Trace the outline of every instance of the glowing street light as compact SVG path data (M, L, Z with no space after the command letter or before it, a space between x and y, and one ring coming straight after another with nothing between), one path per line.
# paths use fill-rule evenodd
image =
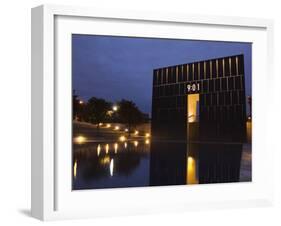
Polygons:
M111 127L111 124L107 124L106 127L109 128Z
M115 130L119 130L121 128L119 126L115 126Z
M151 134L147 133L146 132L145 137L150 137L150 135Z
M118 110L118 106L114 105L112 108L113 111L117 111Z
M74 138L74 142L78 144L82 144L86 142L86 137L80 135L80 136Z
M118 139L122 142L126 141L126 137L124 136L122 136Z
M79 104L82 105L84 102L81 100L79 100Z
M133 134L138 135L139 133L139 131L135 130L135 133Z

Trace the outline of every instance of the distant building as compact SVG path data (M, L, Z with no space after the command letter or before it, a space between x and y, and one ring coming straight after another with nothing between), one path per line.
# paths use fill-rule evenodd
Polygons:
M221 154L226 155L223 159L226 171L231 169L231 174L227 175L217 176L221 172L216 172L211 176L209 172L205 173L200 173L199 180L200 183L231 181L237 181L237 175L239 178L239 167L236 163L240 161L241 155L242 144L246 139L246 104L245 89L244 66L244 55L236 55L219 58L155 69L153 73L152 119L151 120L151 132L155 141L177 141L177 149L179 149L180 143L182 148L187 148L190 154L199 152L201 156L200 160L202 163L206 160L206 164L199 164L201 165L199 170L204 171L206 166L216 169L216 164L208 164L213 161L219 161L218 158L212 160L212 156L209 154L211 150L215 150ZM151 161L151 183L156 185L159 184L157 173L158 168L163 167L169 168L166 161L161 161L161 153L152 152L154 144L152 142ZM175 181L167 181L162 183L181 184L185 179L186 175L182 175L181 180ZM168 150L173 151L171 143ZM175 174L181 169L174 169ZM183 161L183 165L178 167L187 167ZM185 152L182 150L180 155ZM205 178L207 174L209 178Z

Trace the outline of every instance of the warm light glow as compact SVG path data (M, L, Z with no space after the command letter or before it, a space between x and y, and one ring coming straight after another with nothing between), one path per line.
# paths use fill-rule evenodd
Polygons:
M189 123L196 122L198 121L199 117L199 94L189 94L188 97L188 121Z
M139 131L135 130L135 133L133 134L138 135L139 133Z
M127 128L123 131L128 132L128 129Z
M77 160L75 160L74 166L73 169L73 173L75 179L77 175Z
M121 128L119 126L115 126L115 130L119 130Z
M112 107L113 111L117 111L118 109L119 108L115 105Z
M111 127L111 124L107 124L106 127L109 128Z
M138 144L138 141L134 141L134 144L137 148Z
M125 142L124 145L125 148L127 148L127 142Z
M146 132L145 137L150 137L150 135L151 134L147 133Z
M108 156L106 156L100 159L100 163L103 165L106 165L110 163L110 157Z
M108 110L106 114L110 116L111 117L113 113L113 111L109 110L109 112Z
M110 175L113 176L114 166L114 159L111 159L110 162L110 168L109 166L110 171Z
M99 126L102 126L103 124L104 123L99 123Z
M115 143L114 146L114 150L116 154L118 150L118 143Z
M108 154L109 150L109 144L106 144L105 148L106 150L106 154Z
M85 137L81 135L79 136L78 136L74 138L74 142L78 144L82 144L86 142L86 137Z
M147 138L145 141L145 144L149 144L150 142Z
M100 154L101 148L100 143L97 147L97 156L101 155Z
M126 137L124 136L122 136L118 139L122 142L124 142L126 139Z
M187 184L198 184L198 180L196 176L196 161L193 157L189 156L187 160L188 161L187 168Z
M250 120L246 122L246 130L247 138L247 142L251 142L252 140L252 121Z
M79 102L79 104L83 104L84 103L81 99Z
M190 156L188 158L188 164L193 164L194 163L194 159Z

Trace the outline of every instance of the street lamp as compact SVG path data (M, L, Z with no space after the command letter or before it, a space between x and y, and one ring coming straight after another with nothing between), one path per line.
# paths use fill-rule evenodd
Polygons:
M79 100L79 104L83 105L81 104L85 103L81 100Z
M118 109L119 108L115 105L112 107L113 111L117 111Z
M122 136L118 139L122 142L126 141L126 137L124 136Z

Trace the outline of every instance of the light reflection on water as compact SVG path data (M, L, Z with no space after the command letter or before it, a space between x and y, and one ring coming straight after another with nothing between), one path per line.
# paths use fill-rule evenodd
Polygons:
M87 142L83 144L74 144L73 149L74 147L73 159L74 159L73 189L109 188L116 187L149 186L149 156L150 142L147 142L148 139L145 140L132 140L124 142L101 143L91 142ZM76 163L78 159L79 164Z
M126 142L96 142L74 143L73 148L73 189L113 188L122 187L129 187L171 185L212 183L233 182L238 182L241 159L242 145L232 144L203 144L197 145L190 144L187 150L187 143L167 142L153 142L149 139L145 138L141 140L126 140Z
M114 164L114 159L111 159L110 162L110 176L113 176Z
M198 160L191 156L189 156L187 160L188 164L187 162L187 184L198 184L197 169L197 162Z

